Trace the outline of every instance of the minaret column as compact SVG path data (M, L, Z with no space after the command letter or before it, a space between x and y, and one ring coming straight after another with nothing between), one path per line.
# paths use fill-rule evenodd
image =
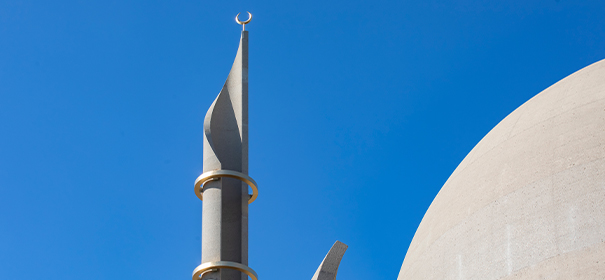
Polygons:
M231 70L223 88L209 109L204 120L204 155L203 174L196 180L195 187L196 195L203 200L202 227L202 264L194 271L193 280L245 280L249 277L256 279L256 273L248 267L248 206L257 196L256 183L248 175L248 31L242 31L239 48ZM251 196L248 191L249 185L254 192Z

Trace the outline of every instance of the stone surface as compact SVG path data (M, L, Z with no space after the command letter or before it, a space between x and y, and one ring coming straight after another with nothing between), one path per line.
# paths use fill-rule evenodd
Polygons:
M336 241L320 265L311 280L335 280L340 262L346 251L348 247L347 245L339 241Z
M465 158L444 185L427 211L412 241L400 271L398 280L421 279L605 279L605 60L591 65L563 79L534 97L514 111L489 132Z
M204 122L204 172L223 169L248 173L248 32L243 30L238 51L231 70L223 88L207 112ZM212 181L206 184L203 193L202 234L202 263L218 261L230 261L248 265L248 185L237 179L224 177L217 181ZM218 272L205 273L202 279L232 280L247 280L247 275L238 271L229 269L222 269Z

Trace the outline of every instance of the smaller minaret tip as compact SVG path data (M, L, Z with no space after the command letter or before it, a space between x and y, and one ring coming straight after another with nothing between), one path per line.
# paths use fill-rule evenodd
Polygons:
M243 21L243 22L239 20L239 17L240 13L239 13L236 15L235 20L238 24L242 25L243 29L244 32L245 30L245 25L249 23L251 21L252 17L251 13L249 12L247 12L249 16L249 19L245 21Z

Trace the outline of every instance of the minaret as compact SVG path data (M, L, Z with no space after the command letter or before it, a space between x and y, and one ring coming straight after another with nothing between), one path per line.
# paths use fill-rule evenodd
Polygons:
M203 202L202 229L202 263L193 272L193 280L246 280L249 276L254 280L258 278L254 270L248 267L248 204L256 199L258 192L255 181L248 176L248 31L245 31L245 24L250 22L252 16L249 12L249 19L241 22L236 15L236 21L243 26L239 47L232 68L222 89L208 110L204 120L203 161L203 173L195 180L195 193ZM248 194L248 185L252 188L253 194Z

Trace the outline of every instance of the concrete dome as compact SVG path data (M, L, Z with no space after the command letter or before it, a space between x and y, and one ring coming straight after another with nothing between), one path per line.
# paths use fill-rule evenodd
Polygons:
M605 279L605 59L571 75L551 86L522 105L503 120L479 142L460 164L441 189L426 213L412 241L397 280L427 279Z

